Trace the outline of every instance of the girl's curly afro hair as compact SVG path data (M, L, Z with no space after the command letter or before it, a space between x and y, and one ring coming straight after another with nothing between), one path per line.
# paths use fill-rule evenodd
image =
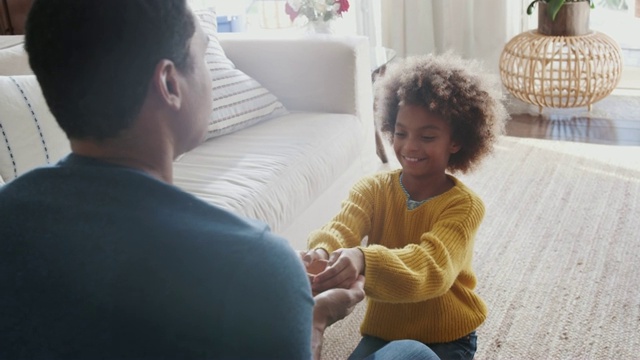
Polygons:
M447 170L451 172L466 172L473 169L480 161L493 150L493 144L504 130L504 125L509 116L502 102L503 98L502 91L496 76L491 75L482 69L476 61L465 60L449 52L442 55L430 55L410 57L389 65L385 73L375 82L376 104L376 119L381 130L392 143L398 109L403 104L423 106L435 115L439 116L450 124L452 131L452 138L460 143L461 149L450 157Z

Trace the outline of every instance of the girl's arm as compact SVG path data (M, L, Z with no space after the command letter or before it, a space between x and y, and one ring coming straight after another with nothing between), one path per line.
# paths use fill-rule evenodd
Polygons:
M375 200L376 192L373 179L369 178L365 178L354 185L349 194L348 198L342 202L342 206L340 212L330 221L320 229L311 233L308 240L308 249L312 250L317 249L323 249L327 255L340 248L352 248L360 245L364 236L369 233L373 211L373 204Z
M465 196L457 199L442 213L429 231L422 234L418 244L410 244L398 249L392 249L379 245L360 247L365 256L366 266L364 274L366 279L365 290L368 296L379 301L400 303L422 301L440 296L448 291L463 269L471 269L471 264L475 235L484 215L484 206L480 198ZM476 281L471 276L467 281Z

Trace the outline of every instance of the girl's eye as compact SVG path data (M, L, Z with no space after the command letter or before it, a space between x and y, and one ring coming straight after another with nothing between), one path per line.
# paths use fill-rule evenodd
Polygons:
M396 137L403 137L407 134L399 132L395 132L394 135Z
M426 141L431 141L435 139L435 137L431 136L423 136L422 139Z

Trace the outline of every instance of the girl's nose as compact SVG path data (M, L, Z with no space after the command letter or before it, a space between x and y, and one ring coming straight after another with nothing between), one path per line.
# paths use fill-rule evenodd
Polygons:
M409 138L406 142L405 144L405 148L408 150L417 150L419 147L419 141L416 139Z

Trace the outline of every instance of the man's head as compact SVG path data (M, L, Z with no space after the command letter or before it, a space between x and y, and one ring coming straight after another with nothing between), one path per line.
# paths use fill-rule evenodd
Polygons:
M203 36L185 0L35 0L27 20L25 41L31 67L36 75L51 111L70 139L102 140L112 138L131 126L139 114L151 88L165 80L165 76L177 78L174 82L166 81L167 93L176 92L175 84L190 87L194 71L200 75L204 66L203 58L194 59L194 43L197 39L201 47L204 40L196 38L193 34ZM176 112L179 116L193 116L193 109L184 111L179 108ZM193 99L187 99L188 105L193 106Z

